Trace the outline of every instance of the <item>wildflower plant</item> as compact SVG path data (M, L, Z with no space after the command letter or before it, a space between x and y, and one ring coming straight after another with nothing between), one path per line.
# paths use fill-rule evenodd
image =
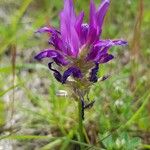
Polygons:
M68 86L71 92L71 97L77 101L79 105L79 124L80 138L83 142L83 126L82 121L84 118L84 110L89 107L91 107L94 103L94 101L88 102L89 100L88 95L91 87L95 82L99 82L99 80L104 80L108 78L106 76L99 78L97 74L101 65L110 61L115 57L109 53L109 49L114 46L123 46L127 44L127 42L123 40L117 39L113 40L107 39L105 40L101 38L102 28L105 16L110 4L110 0L103 0L97 10L93 0L91 0L90 4L90 8L89 23L84 23L84 12L82 12L77 16L74 10L73 1L71 0L64 0L64 8L60 14L60 29L55 29L57 28L47 26L42 28L37 31L39 33L48 33L49 37L48 41L50 46L49 48L45 49L36 55L34 59L41 60L45 58L50 58L48 66L53 73L57 81Z

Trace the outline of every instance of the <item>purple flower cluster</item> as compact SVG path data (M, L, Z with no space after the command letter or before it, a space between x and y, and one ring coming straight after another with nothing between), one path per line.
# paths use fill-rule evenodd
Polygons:
M50 27L43 27L36 32L41 33L47 33L50 35L49 42L51 48L46 49L41 52L35 56L35 59L40 60L47 57L53 60L49 64L49 69L54 72L54 76L58 81L62 83L66 83L68 77L71 76L75 79L81 79L88 75L88 82L97 82L97 73L99 68L99 64L106 63L115 57L109 53L109 49L114 46L122 46L127 44L127 42L123 40L101 40L102 27L106 13L108 9L110 2L109 0L103 0L98 9L96 9L94 2L91 0L90 4L90 8L89 23L83 23L84 16L84 12L82 12L77 16L75 12L72 0L64 0L64 8L60 14L60 30ZM64 66L65 70L62 74L57 70L52 67L53 62L60 66ZM90 74L89 72L90 69Z

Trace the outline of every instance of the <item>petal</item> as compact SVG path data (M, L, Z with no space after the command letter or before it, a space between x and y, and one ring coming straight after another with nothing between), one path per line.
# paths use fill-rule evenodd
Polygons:
M87 44L89 44L89 45L93 43L94 41L95 43L96 38L98 41L97 32L96 28L92 27L91 28L90 26L87 40Z
M54 74L53 72L54 76L58 82L62 82L62 76L59 71L56 70L52 68L52 63L54 62L50 62L48 65L49 69L54 72Z
M63 42L68 44L70 48L68 50L68 55L70 55L74 57L76 57L77 56L80 45L80 41L76 30L75 28L76 20L76 16L74 10L74 8L72 0L65 0L64 7L63 11L60 14L60 18L61 24L60 22L61 26L60 25L62 37Z
M102 26L103 24L104 18L109 7L110 1L111 0L103 0L101 4L98 9L98 10L96 14L97 29L97 32L98 36L99 36L102 30Z
M110 46L103 47L101 46L101 47L95 47L93 52L91 53L91 56L93 56L92 58L90 57L91 59L93 59L94 61L96 61L96 62L100 60L101 56L104 56L108 54L108 50L109 50ZM96 54L93 56L93 53ZM94 56L95 56L95 57Z
M68 63L65 59L63 55L61 55L58 51L54 50L47 49L41 52L35 56L35 59L40 60L42 60L44 58L53 58L55 62L59 65L67 65Z
M65 54L66 52L63 41L62 41L61 37L57 36L59 35L53 34L52 35L49 40L49 44L53 45L55 48L56 49L64 52Z
M102 63L106 63L113 59L115 57L113 55L109 54L103 54L105 55L101 55L97 61L97 62Z
M103 0L100 6L99 7L98 11L96 11L96 8L94 3L93 0L91 0L90 5L90 11L89 26L90 26L89 29L88 39L91 39L89 40L88 40L88 44L92 44L94 41L98 41L100 35L102 30L101 28L102 28L103 21L106 13L109 6L109 0Z
M83 35L85 30L84 29L83 20L84 16L84 12L81 12L77 18L75 26L76 31L80 40L81 45L83 45L83 44L84 39L82 39L86 37Z
M82 27L84 15L84 12L81 12L77 18L76 21L75 27L78 34L79 36L81 33Z
M89 32L88 33L87 44L92 44L95 40L97 37L96 22L95 13L96 15L96 7L93 0L91 0L90 3L90 10L89 25Z
M113 41L113 45L116 45L125 46L129 43L127 41L123 40L113 40L112 43Z
M69 62L64 58L64 56L58 53L57 57L53 58L53 59L57 65L61 65L65 66L68 65Z
M89 17L90 21L89 22L90 28L93 27L95 27L95 22L96 24L95 20L96 8L96 7L93 0L91 0L90 3L90 19Z
M37 54L34 58L38 60L40 60L47 57L49 58L53 58L57 57L58 53L54 50L47 49Z
M127 42L123 40L99 40L96 44L95 43L93 47L92 47L90 52L87 57L87 60L93 60L97 62L98 61L99 61L101 56L107 54L109 49L113 46L123 46L127 44Z
M89 60L93 60L97 57L99 52L101 49L101 47L92 47L91 50L90 54L89 52L86 59Z
M101 47L102 46L107 47L110 46L108 47L117 46L123 46L127 45L127 41L123 40L100 40L93 46L96 47Z
M82 78L82 75L80 69L76 67L71 67L65 71L63 75L63 78L62 83L65 83L68 77L72 75L73 75L74 78Z
M64 72L62 76L61 73L58 71L52 68L52 63L54 62L50 62L48 65L49 69L53 71L54 73L54 77L55 77L57 81L61 82L62 84L66 83L67 78L72 75L73 75L74 78L82 78L82 76L81 72L78 68L74 67L71 67Z
M60 25L62 37L65 41L69 40L67 39L70 38L71 34L71 25L75 23L75 18L76 18L74 10L74 8L72 0L64 0L64 8L62 12L60 14Z
M63 49L63 45L62 47L63 44L59 44L63 42L62 41L60 38L60 32L53 28L48 27L44 27L40 29L36 32L39 33L48 33L50 36L50 38L48 42L50 42L48 43L52 45L56 48L55 49L59 50Z
M43 27L39 29L35 32L38 33L61 33L59 31L53 28L49 27Z
M91 70L90 76L90 80L89 78L90 82L96 83L94 82L97 82L98 78L97 75L99 68L99 63L95 63L95 67Z
M77 57L79 51L80 45L80 41L76 31L74 27L72 28L71 29L71 39L70 43L69 43L71 48L72 56Z
M80 36L80 41L83 46L85 43L86 43L89 30L89 25L87 24L82 24L81 28L81 32L79 38Z

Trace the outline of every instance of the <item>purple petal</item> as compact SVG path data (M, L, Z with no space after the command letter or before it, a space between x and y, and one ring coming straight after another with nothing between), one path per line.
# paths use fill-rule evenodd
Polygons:
M104 18L109 7L110 1L111 0L103 0L101 4L98 9L98 10L96 14L97 29L97 32L98 36L99 36L102 30L102 26L103 24Z
M101 47L103 46L99 47L95 47L92 49L94 49L89 55L89 59L92 60L97 61L95 62L100 61L98 60L102 57L100 56L104 56L107 55L108 51L110 47L111 46Z
M96 28L92 27L91 28L90 26L87 40L87 44L89 44L89 45L93 43L94 41L95 43L96 38L98 41L97 32Z
M53 28L49 27L43 27L39 29L35 32L38 33L61 33L59 31Z
M103 54L105 55L101 55L97 61L97 62L102 63L106 63L113 59L115 57L113 55L109 54Z
M98 61L99 61L101 56L103 56L108 53L108 50L113 46L123 46L127 44L127 42L123 40L99 40L96 44L95 43L93 47L92 47L90 52L87 57L87 60L93 60L97 62Z
M39 53L35 56L35 59L40 60L47 57L50 58L54 58L58 56L58 53L54 50L47 49Z
M82 78L82 75L80 69L76 67L71 67L65 71L63 75L63 79L62 83L65 83L68 77L72 75L73 75L74 78Z
M86 57L87 61L89 60L93 60L97 57L99 52L101 49L101 47L92 47L90 53L88 53L87 58Z
M100 40L93 46L95 47L99 47L103 46L106 47L119 46L123 46L127 45L127 41L121 40Z
M79 36L81 44L84 45L86 43L89 30L89 25L87 24L82 24L81 28L81 32Z
M95 40L97 37L96 22L95 13L96 15L96 8L93 0L91 0L90 3L90 12L89 25L89 29L87 41L87 44L92 44Z
M88 44L92 44L94 41L98 41L99 37L101 33L103 21L106 13L109 6L109 0L103 0L100 6L99 7L98 11L96 11L96 8L94 3L93 0L91 0L90 5L90 14L89 29L88 40Z
M89 24L90 28L93 27L95 27L96 23L95 25L96 22L95 21L96 7L93 0L91 0L90 3L90 16L89 20L90 18Z
M77 17L75 26L76 30L79 35L81 34L82 27L84 15L84 12L81 12L78 17Z
M127 41L121 40L114 40L112 41L114 45L126 46L128 43Z
M35 59L40 60L42 60L44 58L53 58L54 60L54 62L55 60L57 64L60 65L67 65L68 63L65 59L59 52L54 50L47 49L41 52L35 56Z
M72 41L69 42L70 44L72 55L72 56L77 57L79 51L80 45L80 41L76 31L75 28L71 28L71 39L70 40Z
M49 44L53 45L57 51L58 50L63 51L65 53L66 53L63 41L62 40L58 35L54 34L53 33L49 40Z
M56 70L52 68L52 63L54 62L50 62L48 65L49 69L54 72L54 74L53 72L54 76L58 82L62 82L62 76L59 71Z
M99 68L99 63L95 63L95 67L91 70L90 76L90 80L89 78L90 82L96 83L94 82L97 82L98 78L97 75Z
M59 53L58 53L57 57L54 57L53 59L57 65L61 65L65 66L68 65L69 62L64 58L64 56Z
M77 33L80 40L81 45L83 45L84 42L85 44L84 40L85 42L84 38L85 40L85 35L83 35L85 31L84 28L86 28L83 24L84 12L81 12L78 17L76 21L75 28Z
M62 76L61 73L58 71L52 68L52 63L54 62L50 62L48 65L49 69L53 71L54 73L54 77L55 77L57 81L61 82L62 84L66 83L67 78L72 75L73 75L74 78L82 78L82 75L80 69L79 69L75 67L71 67L64 72Z
M37 31L37 33L50 33L51 35L50 34L49 44L53 45L55 48L55 49L60 50L63 48L63 44L61 39L60 38L60 32L53 28L45 27L42 28Z
M61 33L63 42L68 44L70 48L68 52L68 54L74 57L76 57L77 56L80 45L80 41L77 33L75 28L76 20L76 16L74 10L74 8L72 0L65 0L64 6L64 10L62 11L60 15L61 27L60 26L61 30Z

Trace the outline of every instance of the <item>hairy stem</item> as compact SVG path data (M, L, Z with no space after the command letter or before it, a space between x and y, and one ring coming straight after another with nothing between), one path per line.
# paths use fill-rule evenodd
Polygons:
M79 127L78 125L79 129L80 142L84 142L84 138L83 129L83 123L82 110L82 103L79 99L78 106L78 113L79 117L78 115L79 121ZM81 146L81 150L83 150L83 146Z

